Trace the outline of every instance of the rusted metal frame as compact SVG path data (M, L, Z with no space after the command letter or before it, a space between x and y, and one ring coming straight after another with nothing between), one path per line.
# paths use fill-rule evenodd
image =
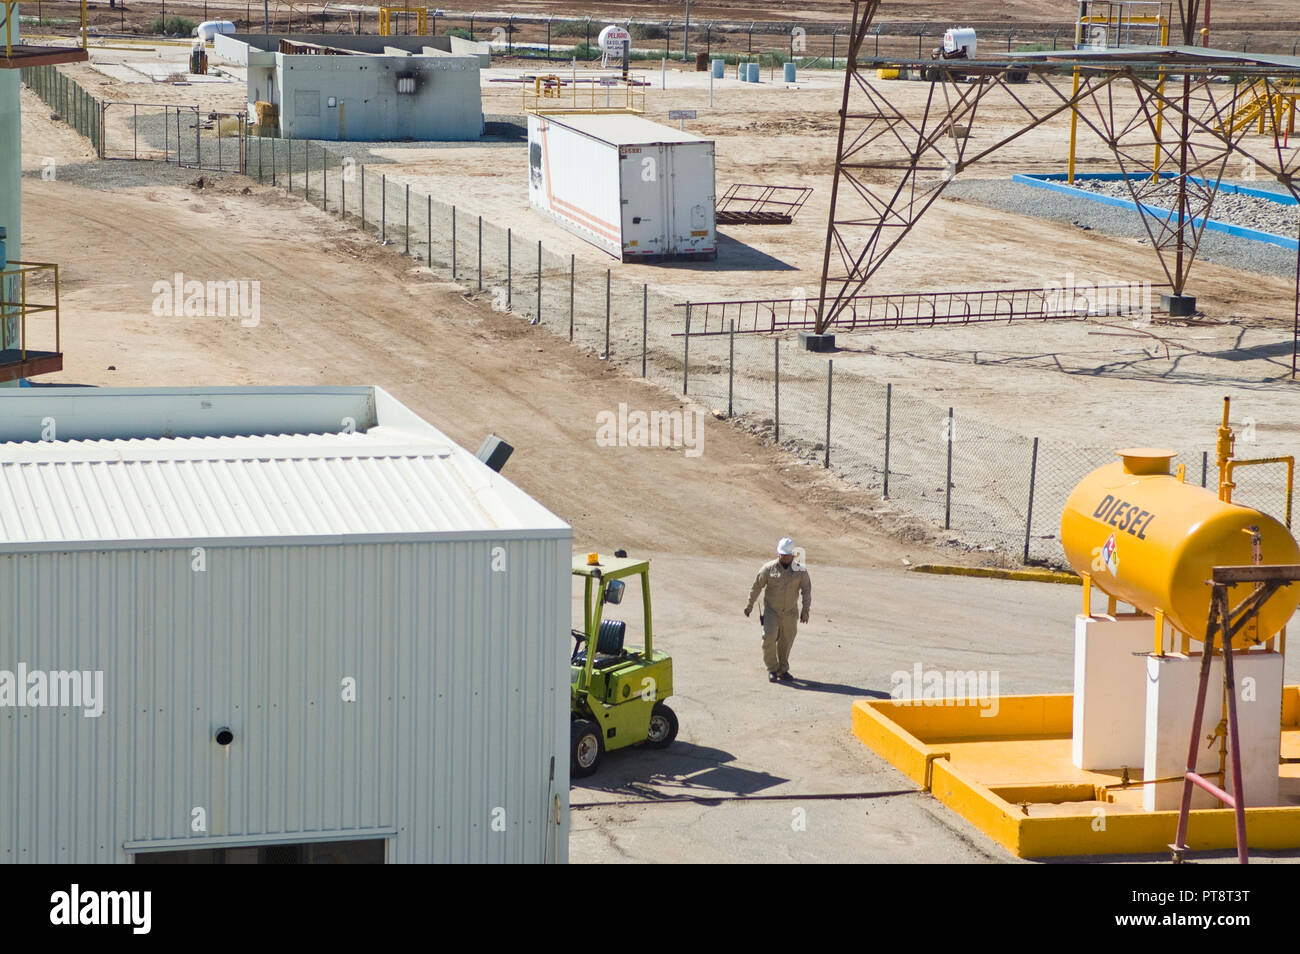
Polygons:
M1136 79L1131 70L1125 68L1110 75L1107 82L1096 88L1090 81L1095 77L1089 76L1081 77L1085 82L1088 92L1087 98L1091 100L1096 108L1100 128L1082 109L1077 112L1079 119L1108 145L1121 163L1118 142L1111 124L1107 124L1107 117L1113 117L1114 84L1121 78L1127 78L1136 84ZM1167 239L1158 238L1153 230L1148 216L1144 215L1139 208L1138 217L1151 242L1167 278L1174 284L1174 277L1170 273L1161 251ZM1096 95L1101 89L1105 89L1108 108L1103 108Z
M845 135L847 126L852 76L857 74L857 52L878 7L880 0L867 0L866 10L863 9L863 0L854 0L849 56L846 62L846 75L842 97L836 156L836 167L833 179L825 243L824 257L817 315L816 333L823 333L828 322L825 306L832 242L835 235L835 212L840 180L840 164L844 158Z
M880 234L885 225L885 214L877 224L861 253L850 266L845 251L847 244L835 226L849 223L834 221L834 205L831 212L830 235L838 240L841 257L849 274L843 279L835 279L842 283L834 304L828 315L825 311L825 289L830 277L825 270L823 276L822 314L826 315L824 322L817 330L821 332L837 318L845 300L857 297L855 292L864 285L904 237L919 218L940 195L947 183L938 182L918 211L914 203L909 206L910 217L899 226L904 231L881 252L873 255L864 274L861 263L880 245ZM1079 96L1062 97L1062 105L1041 115L1035 113L1021 102L1021 106L1029 115L1032 122L970 158L963 158L962 165L967 167L1075 105ZM884 168L895 167L908 169L908 175L904 176L895 191L894 199L887 205L887 211L892 211L898 196L917 170L925 168L914 162L908 166L879 163L873 164L840 164L841 168ZM973 96L969 93L962 97L962 102L973 108L994 88L995 84L981 83L971 87L978 92ZM922 124L922 129L928 120L933 94L933 87L926 103L926 118ZM997 86L1008 89L1002 78L1006 69L997 74ZM1104 84L1112 83L1116 76L1103 74ZM1091 89L1092 84L1087 84L1079 94ZM949 117L949 124L959 117ZM1019 98L1011 94L1019 104ZM1060 96L1060 92L1051 87Z
M1174 294L1181 294L1176 278L1181 277L1184 284L1193 264L1206 228L1210 208L1218 192L1218 185L1233 154L1238 153L1252 160L1286 184L1292 196L1300 197L1278 150L1280 169L1275 170L1242 147L1248 126L1236 132L1224 124L1224 109L1215 98L1213 88L1207 78L1197 85L1203 91L1213 117L1191 115L1190 101L1179 102L1163 96L1158 89L1130 72L1130 79L1141 103L1154 98L1162 107L1175 110L1180 114L1185 131L1179 147L1180 165L1179 177L1180 185L1179 226L1176 232L1167 226L1173 212L1162 223L1170 234L1159 241L1151 231L1146 213L1140 216L1161 261L1162 268L1174 286ZM1192 224L1193 242L1185 242L1187 226L1180 213L1186 208L1187 178L1186 155L1196 153L1189 140L1191 132L1190 126L1195 126L1197 132L1205 134L1223 147L1213 158L1196 160L1195 172L1208 182L1211 177L1203 174L1213 167L1216 159L1220 160L1213 186L1203 186L1207 199L1206 208L1199 228ZM1172 243L1176 243L1180 256L1186 253L1186 259L1175 263L1175 275L1171 274L1161 252ZM1296 307L1300 313L1300 283L1298 283ZM1240 96L1234 89L1231 102L1235 103Z
M918 213L916 209L915 178L921 156L934 147L932 141L926 139L925 132L934 104L934 82L925 100L927 101L919 128L909 120L903 120L916 134L920 141L914 149L895 132L896 137L912 158L912 162L899 167L905 170L872 230L871 236L858 255L850 262L845 252L847 245L839 234L833 206L830 213L830 226L840 243L841 258L847 274L841 282L838 278L839 288L829 316L824 313L824 291L822 313L826 326L834 321L846 298L855 296L857 292L909 231L913 225L944 189L947 183L942 179L931 192ZM905 217L899 212L901 233L877 256L874 252L880 244L882 230L887 227L887 214L896 209L899 197L911 181L912 192ZM857 165L840 162L837 166L837 180L846 168L890 168L890 164L877 163ZM816 330L819 334L825 330L824 325ZM868 264L863 271L863 261Z

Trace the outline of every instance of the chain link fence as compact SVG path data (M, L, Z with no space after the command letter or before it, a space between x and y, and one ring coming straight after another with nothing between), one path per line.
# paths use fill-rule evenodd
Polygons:
M404 180L361 164L348 143L249 139L245 161L249 176L285 189L328 212L339 215L437 272L464 282L471 296L500 312L514 314L701 405L798 456L829 468L846 480L880 496L962 543L1030 563L1064 565L1058 522L1069 493L1086 473L1117 458L1115 446L1081 447L998 426L859 374L832 356L804 351L793 338L751 334L701 334L690 329L690 310L647 285L632 285L615 275L613 267L597 267L551 251L533 237L438 200ZM1239 469L1234 499L1285 520L1288 508L1284 465ZM1181 451L1188 482L1217 485L1212 446ZM1238 446L1238 456L1250 456L1249 431Z
M76 131L87 138L101 159L158 160L189 168L217 172L241 172L248 127L246 113L208 110L196 105L161 104L100 100L53 65L22 68L21 81L53 109L56 115Z

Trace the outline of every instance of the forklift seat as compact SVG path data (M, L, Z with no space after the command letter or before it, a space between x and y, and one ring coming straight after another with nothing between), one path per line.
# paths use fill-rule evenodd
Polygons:
M622 660L626 655L624 648L624 640L626 632L626 622L622 620L608 619L601 622L598 633L594 668L600 669ZM587 650L584 648L575 654L573 662L579 665L585 663Z

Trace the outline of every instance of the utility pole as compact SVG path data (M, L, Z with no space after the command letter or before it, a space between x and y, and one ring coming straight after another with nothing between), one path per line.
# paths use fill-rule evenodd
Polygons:
M690 0L685 0L685 19L684 32L683 55L683 63L689 58L689 39L690 21L689 16Z

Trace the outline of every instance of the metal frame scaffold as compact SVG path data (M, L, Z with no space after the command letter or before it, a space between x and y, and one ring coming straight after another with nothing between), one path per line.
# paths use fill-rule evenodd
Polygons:
M1257 178L1273 178L1300 201L1300 151L1288 149L1277 135L1257 145L1246 141L1244 128L1230 123L1243 95L1282 94L1300 82L1300 58L1239 53L1194 46L1201 0L1178 0L1182 45L1106 48L1012 54L994 58L947 60L908 60L862 57L863 46L882 0L853 0L853 16L815 329L818 334L833 330L886 260L957 174L1054 118L1068 112L1111 148L1175 299L1182 299L1219 183L1233 157L1252 163ZM890 83L869 83L867 71L904 70L929 77L930 90L920 111L893 103ZM982 107L995 102L1019 112L1020 120L1010 131L996 136L976 135ZM1298 251L1293 320L1292 378L1300 358L1300 255ZM1017 88L1031 78L1055 95L1046 105L1035 105ZM1168 209L1155 202L1156 193L1167 196Z

